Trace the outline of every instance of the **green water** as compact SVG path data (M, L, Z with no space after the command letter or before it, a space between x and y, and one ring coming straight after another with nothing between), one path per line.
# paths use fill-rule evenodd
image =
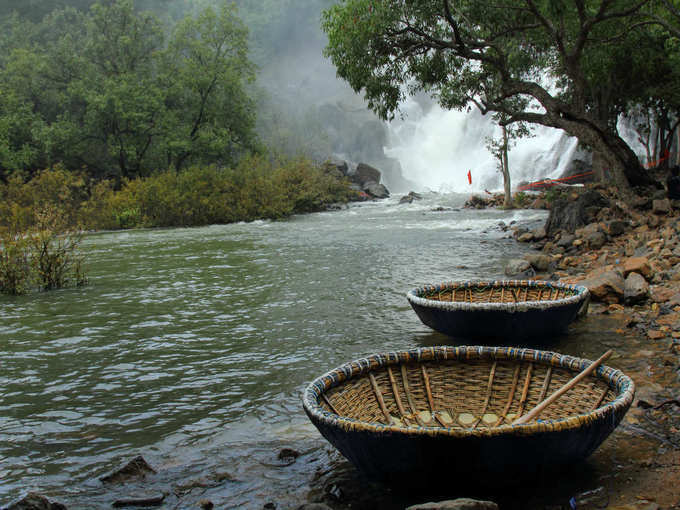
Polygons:
M446 338L421 325L404 296L414 286L457 278L502 277L503 262L529 249L506 238L497 222L517 220L535 227L546 215L539 211L469 211L459 209L465 197L434 195L411 205L398 205L395 201L360 204L341 211L300 216L284 222L261 222L199 228L89 234L84 242L90 286L17 297L0 296L0 502L7 502L31 489L70 501L85 487L97 488L96 478L138 452L162 467L203 461L208 452L230 452L232 461L247 470L250 454L271 441L321 440L302 412L299 394L311 379L344 362L370 353L444 343Z

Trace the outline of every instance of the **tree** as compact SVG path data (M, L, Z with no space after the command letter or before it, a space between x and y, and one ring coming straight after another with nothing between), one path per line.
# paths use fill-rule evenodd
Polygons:
M494 114L494 120L498 123L501 128L501 136L499 140L494 137L486 137L486 147L498 161L498 167L503 177L504 189L504 201L503 208L510 209L514 208L511 190L511 178L510 174L508 153L510 148L516 144L516 140L523 137L532 136L530 131L524 123L509 124L504 121L508 120L501 114Z
M632 186L651 182L635 154L616 131L616 117L605 101L598 110L597 97L603 92L594 76L585 72L599 60L608 63L612 58L610 39L615 38L619 44L629 33L644 29L646 0L464 0L415 0L408 2L393 0L346 0L325 11L322 24L329 37L326 53L337 67L338 74L357 91L363 90L369 105L385 119L391 118L406 94L424 90L434 95L444 108L462 108L473 102L484 112L497 112L504 116L502 123L527 122L558 128L577 138L605 160L613 184L624 193Z
M52 12L37 24L12 16L0 23L6 30L0 39L0 164L3 168L0 178L11 171L25 169L30 172L61 162L73 169L84 167L94 177L119 179L141 177L173 165L177 170L190 163L232 165L242 153L259 148L254 133L254 103L246 86L254 79L254 69L247 57L247 31L236 15L233 7L225 2L217 12L211 8L179 22L166 45L166 28L152 13L136 11L133 0L113 0L105 4L95 3L87 13L71 8Z
M218 161L225 164L233 163L242 152L257 149L257 143L254 132L255 120L255 101L249 96L247 88L255 79L254 67L248 58L247 29L236 15L235 8L232 4L223 3L217 11L209 7L196 17L186 17L177 24L165 56L164 81L169 90L166 104L171 111L176 125L168 134L167 148L169 161L178 171L188 162Z

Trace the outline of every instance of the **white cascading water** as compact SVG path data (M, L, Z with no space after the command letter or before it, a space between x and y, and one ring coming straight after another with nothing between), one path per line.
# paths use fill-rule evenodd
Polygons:
M388 125L389 139L385 154L400 161L404 177L421 186L421 190L444 192L499 191L503 189L502 175L498 169L498 162L486 147L486 138L492 136L500 138L501 130L489 115L483 116L476 108L468 112L444 109L434 104L425 111L416 100L410 99L401 107L405 118L395 120ZM533 129L533 137L519 139L509 152L509 164L513 188L518 182L560 177L572 160L577 150L577 140L556 129L538 126ZM468 170L472 178L472 185L468 181Z

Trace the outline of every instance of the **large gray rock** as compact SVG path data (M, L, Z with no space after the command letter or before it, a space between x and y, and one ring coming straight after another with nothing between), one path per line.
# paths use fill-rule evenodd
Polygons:
M560 247L567 249L571 247L576 239L576 236L572 234L567 233L563 233L557 243L557 246Z
M349 169L347 162L334 157L332 157L322 164L322 169L323 171L338 178L347 177Z
M499 510L498 506L495 502L477 500L466 498L457 498L459 499L436 502L430 502L407 507L406 510Z
M531 265L527 260L521 259L511 259L506 265L504 271L505 275L511 278L516 279L524 279L531 278L535 276L535 272Z
M593 222L581 228L575 230L575 235L578 237L584 238L595 233L598 233L602 231L600 226L598 222Z
M552 262L552 258L550 256L538 253L532 253L524 255L524 259L528 261L534 269L538 272L545 272L549 271Z
M379 170L367 164L363 163L359 163L355 171L351 176L352 181L360 185L362 188L366 186L366 184L372 182L379 183L381 179L381 174Z
M546 222L545 229L548 236L554 235L557 231L562 230L572 233L577 229L592 222L601 208L609 206L609 201L602 195L594 190L589 190L584 193L576 200L572 202L563 199L559 200L554 203Z
M390 197L390 193L384 185L373 182L368 182L362 187L363 191L375 198L381 199Z
M636 272L630 272L625 280L624 287L624 302L627 304L633 304L646 300L649 294L649 285L643 276Z
M591 249L598 249L602 247L606 242L606 236L601 232L594 232L587 235L584 239L587 245Z
M613 237L618 236L624 233L626 229L630 224L628 222L621 220L612 220L607 223L607 233Z
M668 214L671 210L671 205L669 199L664 198L662 199L653 200L652 207L653 213L658 214Z

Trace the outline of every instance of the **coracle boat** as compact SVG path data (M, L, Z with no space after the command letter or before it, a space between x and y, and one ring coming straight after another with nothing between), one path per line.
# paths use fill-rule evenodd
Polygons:
M501 280L497 281L481 281L449 282L417 288L408 292L407 299L423 323L435 330L450 336L465 339L474 339L476 343L514 344L527 340L547 343L557 334L564 332L583 307L587 307L590 293L586 287L553 282L529 280L525 281Z
M633 401L635 384L619 370L599 365L591 375L581 374L584 379L543 410L539 418L520 425L511 423L559 388L593 362L587 360L545 351L504 347L434 347L375 355L347 363L313 381L306 389L302 400L305 412L323 436L362 472L371 478L394 483L416 483L444 478L450 482L480 481L500 485L517 482L548 468L556 468L585 459L601 444L620 422Z

